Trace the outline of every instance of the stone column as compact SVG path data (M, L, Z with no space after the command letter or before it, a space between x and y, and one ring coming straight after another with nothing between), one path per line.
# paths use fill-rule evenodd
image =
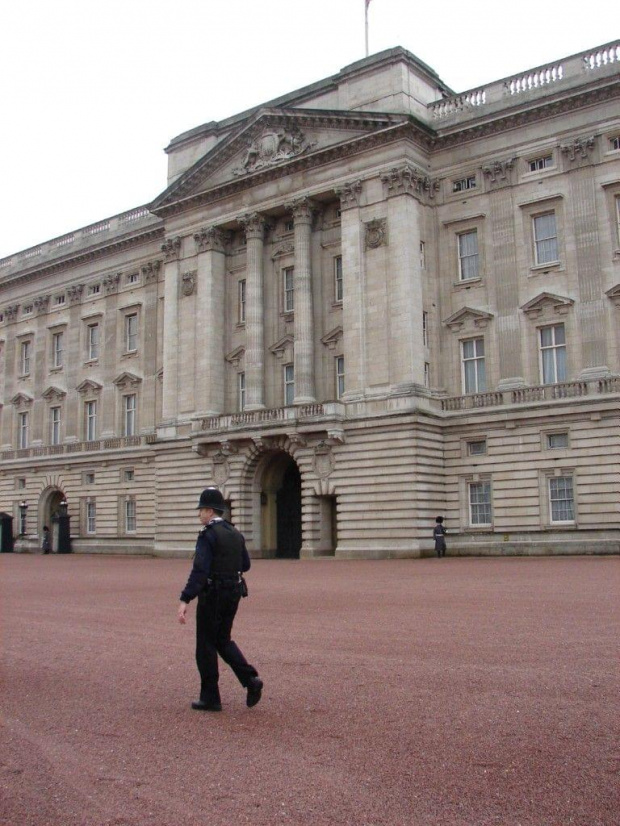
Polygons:
M105 277L103 281L103 289L106 297L105 302L105 316L100 322L99 358L100 374L103 379L103 387L101 393L101 405L97 405L100 427L99 431L101 438L109 438L120 435L122 431L121 424L117 415L117 388L113 381L117 376L118 344L118 291L120 283L120 274L116 273ZM79 413L83 417L83 410Z
M264 317L263 294L263 251L266 222L264 217L257 213L250 213L239 219L245 231L247 241L246 276L246 346L245 353L246 399L245 409L249 411L264 408Z
M163 390L162 417L164 425L175 425L178 413L179 384L178 380L179 310L178 306L179 298L179 261L181 245L181 237L176 237L165 242L161 248L165 258L163 353Z
M312 202L307 198L300 198L287 205L294 217L294 243L295 247L294 272L294 369L295 392L294 404L308 404L316 401L314 358L314 322L312 284L311 243L311 234L313 215Z
M160 326L158 322L158 284L161 267L161 261L157 259L148 262L141 266L141 275L143 287L143 316L142 323L144 327L144 356L142 362L144 369L144 380L142 389L140 419L140 430L152 432L157 424L157 377L158 337L161 333Z
M225 327L225 249L226 233L215 227L209 227L201 230L194 235L197 255L197 284L196 311L198 319L197 330L196 375L196 415L210 416L217 415L225 410L225 370L224 349Z

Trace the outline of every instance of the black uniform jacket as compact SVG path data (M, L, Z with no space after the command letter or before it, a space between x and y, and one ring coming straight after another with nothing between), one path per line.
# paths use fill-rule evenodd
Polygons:
M217 541L215 533L211 528L218 523L223 525L233 531L237 531L234 527L224 520L217 519L202 528L198 535L193 565L187 583L180 596L181 601L188 603L197 596L205 587L210 576L214 555L217 551ZM244 542L243 541L241 573L250 570L251 562Z

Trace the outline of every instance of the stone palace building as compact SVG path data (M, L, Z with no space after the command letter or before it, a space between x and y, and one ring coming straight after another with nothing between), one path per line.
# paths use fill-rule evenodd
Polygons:
M431 553L435 516L444 515L450 554L619 552L620 512L620 43L614 43L457 95L431 69L401 47L368 57L323 80L223 121L206 123L171 140L168 186L155 201L0 260L0 509L11 516L19 550L38 548L43 524L53 524L62 501L69 512L74 551L178 554L194 549L197 495L205 485L219 485L254 557L413 557Z

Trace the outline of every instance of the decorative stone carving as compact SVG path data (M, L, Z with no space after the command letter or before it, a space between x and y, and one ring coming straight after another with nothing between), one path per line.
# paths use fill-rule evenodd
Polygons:
M340 199L341 209L345 209L359 206L360 197L363 189L363 185L361 180L357 180L353 182L345 184L341 187L335 189L335 193Z
M310 198L306 197L300 197L286 204L285 208L292 212L295 222L311 223L316 212L317 208Z
M256 212L252 213L248 213L241 217L239 220L245 232L246 239L251 237L263 239L265 231L268 225L264 216L259 213Z
M248 145L246 154L242 165L232 170L235 176L245 175L264 169L269 168L308 152L316 146L316 142L309 142L298 127L277 129L267 127Z
M364 237L366 249L374 249L387 245L388 241L387 236L387 218L373 219L369 222L365 223L365 233Z
M282 257L289 255L294 255L295 248L293 244L288 242L279 246L274 252L271 259Z
M18 314L19 310L19 304L13 304L15 305L10 305L5 308L5 314L8 322L14 321Z
M235 367L237 366L244 357L245 353L245 349L243 346L239 346L225 356L225 359Z
M131 388L135 388L141 384L142 378L129 372L124 372L112 381L120 390L125 390Z
M230 469L229 464L225 458L220 454L216 454L213 458L213 478L218 486L222 486L228 479L230 475Z
M479 329L484 329L492 319L494 315L485 311L478 310L465 306L446 319L442 322L454 332L460 331L466 324L470 324Z
M193 235L196 246L196 252L199 253L210 251L225 252L225 246L229 239L229 234L222 230L216 227L208 227L200 230Z
M330 475L334 468L335 464L335 458L332 452L332 446L326 441L321 441L316 446L314 450L313 467L315 474L320 478L325 478Z
M102 389L102 385L99 383L92 380L86 379L77 386L77 391L81 394L98 394Z
M298 433L292 433L287 435L291 446L298 447L305 447L307 444L307 440L302 434Z
M574 300L568 297L561 296L547 292L543 292L538 295L523 305L519 308L529 317L535 319L541 316L545 313L546 308L551 308L554 314L563 315L568 313L570 309L574 304Z
M321 338L321 342L327 347L331 350L335 349L338 342L342 339L343 335L343 328L339 325Z
M74 305L80 302L84 287L83 283L77 285L73 285L67 288L67 294L69 301L69 305ZM117 282L120 277L119 274L115 276L108 276L108 278L116 278ZM104 281L105 284L105 278Z
M120 273L107 275L103 280L103 284L106 294L111 294L117 290L120 282Z
M220 451L222 455L226 457L238 453L238 449L236 445L229 440L223 440L220 444Z
M618 284L606 291L607 297L613 302L614 306L620 308L620 284Z
M288 357L292 356L294 345L294 339L292 335L288 334L279 339L275 344L271 345L269 351L279 359L283 359L284 355L288 352Z
M60 401L66 396L66 392L60 388L53 386L49 386L46 390L42 395L42 398L51 403Z
M192 271L189 271L182 274L182 282L181 286L183 295L185 296L189 296L193 294L195 290L196 283L197 271L196 270Z
M589 137L576 138L569 144L559 146L561 151L568 158L569 162L573 163L580 160L588 159L595 146L595 136L587 136Z
M172 261L179 258L182 244L182 240L180 236L168 239L162 244L161 249L164 254L165 261Z
M33 398L25 394L20 392L11 398L11 403L15 406L17 410L28 408L32 405Z
M384 187L386 198L404 194L411 194L418 198L425 196L432 199L439 188L439 181L433 180L421 170L410 164L392 168L381 176Z
M493 161L488 164L481 167L482 172L488 179L490 188L499 188L503 186L509 186L512 182L512 172L517 157L513 157L509 159L501 161Z
M45 295L34 298L34 305L37 315L40 315L46 312L48 308L50 299L50 295Z
M161 267L161 261L155 260L147 263L141 267L141 275L144 283L149 283L153 281L157 281Z

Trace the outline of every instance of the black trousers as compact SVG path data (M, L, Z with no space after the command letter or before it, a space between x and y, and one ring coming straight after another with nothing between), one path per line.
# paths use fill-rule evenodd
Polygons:
M231 637L232 628L240 599L239 589L235 587L209 587L199 595L196 618L196 660L201 680L200 700L210 703L220 703L219 682L218 653L232 669L242 686L247 687L253 678L258 676L256 669L248 663L243 654Z

